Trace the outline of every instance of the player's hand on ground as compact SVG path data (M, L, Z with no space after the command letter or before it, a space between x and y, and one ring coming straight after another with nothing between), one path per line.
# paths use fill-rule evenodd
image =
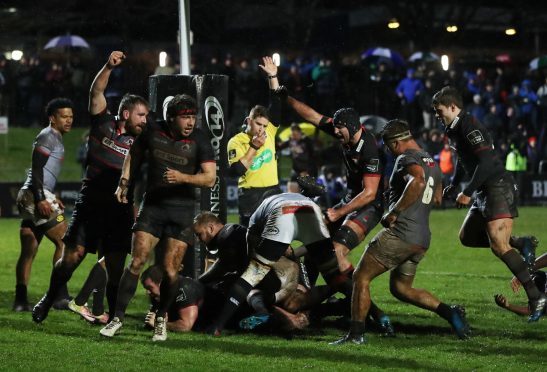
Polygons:
M113 51L110 55L108 61L108 66L111 68L113 68L121 64L126 57L124 53L120 51Z
M51 204L46 200L43 200L36 203L36 209L38 213L38 215L45 218L49 218L52 212Z
M509 303L506 297L501 294L496 294L494 297L495 301L497 305L503 308L507 308L509 305Z
M259 67L269 76L273 76L277 75L277 67L274 62L271 56L266 56L262 58L263 63L261 66L259 63Z
M386 228L390 228L394 226L396 219L397 221L397 215L393 213L389 212L382 217L381 222L382 226Z
M514 293L518 293L519 292L521 287L521 283L518 279L517 277L513 277L511 280L510 284L512 289Z
M221 329L220 329L214 324L206 328L205 333L211 336L218 337L222 336L221 335Z
M169 184L179 184L184 183L184 175L183 173L173 169L167 168L163 175L164 182L168 183Z
M127 196L129 181L125 178L121 178L118 185L117 189L115 191L115 195L118 202L126 204L127 202L128 204Z
M459 209L464 207L468 205L471 201L471 197L467 196L461 192L457 195L456 200L456 207Z

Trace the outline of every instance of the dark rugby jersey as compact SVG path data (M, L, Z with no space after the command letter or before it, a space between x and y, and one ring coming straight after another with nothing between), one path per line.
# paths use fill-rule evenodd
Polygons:
M177 170L183 173L193 175L200 172L202 163L209 162L215 163L213 150L208 137L198 128L194 128L190 136L177 139L171 136L167 123L163 121L149 123L137 140L143 150L148 150L148 174L145 198L146 202L156 202L173 205L189 205L195 201L195 186L188 184L169 184L165 181L163 176L167 168Z
M420 245L425 248L429 247L431 234L429 228L429 217L435 189L442 180L440 168L430 155L426 151L408 150L397 157L390 180L388 193L389 206L390 210L401 197L405 189L408 182L408 173L407 169L410 165L417 164L423 168L426 185L425 189L419 197L417 201L408 208L400 213L392 230L398 237L408 243Z
M363 181L363 176L368 177L382 177L383 165L380 160L380 155L373 133L363 128L361 137L356 145L343 146L343 156L347 172L347 193L344 200L348 202L361 192L364 188ZM318 127L322 130L335 138L333 122L332 118L323 117ZM376 203L382 203L382 182L380 182L375 200Z
M489 133L478 120L471 115L462 111L459 115L446 129L446 133L450 140L450 144L456 151L458 155L458 160L461 164L466 172L472 177L470 184L463 192L469 196L483 185L496 181L504 174L505 170L504 164L494 151L492 138ZM481 160L486 161L479 174L474 174Z
M103 113L91 116L91 127L88 142L88 148L87 165L83 182L82 190L82 194L97 191L112 195L115 191L121 175L121 171L124 160L135 138L129 133L121 133L117 125L116 118L112 115L108 113Z

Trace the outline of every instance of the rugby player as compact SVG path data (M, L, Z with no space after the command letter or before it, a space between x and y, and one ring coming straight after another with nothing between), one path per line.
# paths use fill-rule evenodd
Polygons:
M99 333L106 337L113 337L122 326L127 307L136 290L140 273L150 254L161 239L164 243L165 249L162 265L165 276L162 282L160 300L156 314L153 341L162 341L167 340L166 313L178 290L178 271L186 251L193 243L192 226L196 187L213 187L216 176L216 164L212 147L206 134L200 128L195 128L197 109L197 104L194 98L186 94L180 94L169 100L166 110L166 120L151 123L136 140L125 160L116 194L118 201L128 206L128 187L141 167L146 150L148 155L148 174L146 192L133 229L131 260L121 277L114 317Z
M353 267L347 258L348 253L357 246L378 223L382 216L383 211L380 182L383 170L378 149L374 135L361 126L358 113L353 108L343 108L338 110L332 118L322 115L304 103L289 96L286 101L300 116L320 129L339 140L343 150L343 154L347 175L347 193L341 202L326 211L326 215L331 233L340 271L349 275L353 272Z
M117 290L126 256L131 247L131 227L134 221L134 213L131 206L118 203L114 194L119 180L124 159L135 139L142 131L145 126L149 110L147 101L142 97L128 94L124 95L119 105L117 118L107 111L107 103L104 93L112 70L122 64L126 55L120 51L113 51L105 64L96 76L91 86L89 98L89 112L91 116L91 125L88 143L87 165L80 192L67 232L63 239L65 246L62 257L56 264L52 272L48 291L34 307L32 315L35 322L40 323L45 319L59 290L66 284L87 253L99 252L99 256L104 255L108 278L106 288L106 292L110 313L114 311Z
M537 321L545 312L547 304L547 296L538 289L531 277L529 270L534 261L534 249L536 244L524 244L522 240L533 240L512 237L513 219L518 216L517 203L517 186L511 174L506 171L503 163L494 150L491 136L479 121L468 113L462 110L463 104L460 93L454 88L447 86L433 95L432 103L436 116L445 127L447 136L458 154L459 162L451 182L444 190L445 195L451 194L459 184L465 171L472 177L465 189L457 194L456 203L457 207L471 206L459 232L459 239L464 246L475 247L490 247L493 254L501 260L521 283L527 294L530 310L529 322ZM528 258L528 262L517 252L518 248ZM476 198L471 205L471 198L476 191ZM530 252L522 251L526 247Z
M32 265L40 243L44 235L55 245L53 260L53 266L61 256L64 244L62 238L66 231L67 226L63 213L64 208L63 203L55 196L54 191L64 158L63 136L72 129L73 117L73 103L68 98L55 98L48 103L45 110L49 121L49 126L40 131L33 144L32 161L26 181L18 193L17 204L22 219L20 231L21 251L16 267L16 281L15 300L13 306L13 311L31 311L27 296L27 287L29 282ZM68 291L65 284L54 300L58 300L54 307L65 308L69 300Z
M413 284L418 264L426 253L430 243L429 216L433 203L440 205L442 198L442 177L440 169L431 156L420 148L413 138L408 125L405 121L396 119L388 122L382 132L383 141L390 151L397 157L389 183L388 200L389 210L383 217L381 222L384 227L370 242L360 260L354 275L354 287L352 299L352 319L349 332L342 338L330 344L337 345L349 342L356 344L362 344L366 342L364 335L365 329L364 322L370 306L370 283L378 276L390 270L390 291L399 300L436 313L450 323L459 337L463 339L468 337L469 327L466 321L464 308L458 305L450 306L440 301L425 289L414 288Z

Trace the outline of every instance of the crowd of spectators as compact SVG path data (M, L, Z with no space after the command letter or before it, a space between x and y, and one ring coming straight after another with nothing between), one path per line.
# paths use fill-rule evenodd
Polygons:
M529 71L527 66L520 68L507 65L476 64L470 67L442 70L439 62L416 62L403 67L384 59L308 58L299 56L284 61L279 70L281 84L287 86L290 94L327 114L332 114L338 107L354 107L363 115L377 115L389 119L397 117L409 121L414 134L420 136L426 149L440 159L444 143L444 135L431 110L431 96L444 85L453 85L463 93L465 108L484 124L494 137L496 148L504 158L515 150L524 157L526 170L533 173L543 172L540 161L547 158L545 139L545 124L547 120L547 75L542 71ZM42 62L39 57L23 58L19 61L0 59L0 115L9 116L11 125L35 127L42 123L41 110L43 103L56 96L68 96L75 102L76 124L87 125L81 113L85 113L87 92L90 81L89 69L76 57L69 60ZM193 74L224 74L230 77L228 118L232 128L238 128L250 107L258 103L266 103L268 98L258 67L258 61L227 55L223 58L204 56L193 59L191 69ZM113 106L117 105L116 99L124 93L130 76L121 69L113 78L108 90L105 94ZM177 73L178 67L168 66L149 71L149 75L156 73ZM292 113L285 118L285 125L299 121ZM137 92L145 96L147 92Z

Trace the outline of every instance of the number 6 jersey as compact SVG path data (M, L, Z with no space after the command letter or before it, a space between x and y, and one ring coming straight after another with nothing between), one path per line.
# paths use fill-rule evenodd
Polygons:
M429 228L429 216L433 201L433 197L435 189L441 183L442 178L440 168L430 155L426 151L408 150L397 157L392 174L390 178L388 197L389 208L391 209L394 205L401 197L411 177L406 168L414 164L420 165L423 169L426 186L422 193L414 204L413 204L399 215L392 229L396 236L408 243L416 244L425 248L429 247L431 234Z

